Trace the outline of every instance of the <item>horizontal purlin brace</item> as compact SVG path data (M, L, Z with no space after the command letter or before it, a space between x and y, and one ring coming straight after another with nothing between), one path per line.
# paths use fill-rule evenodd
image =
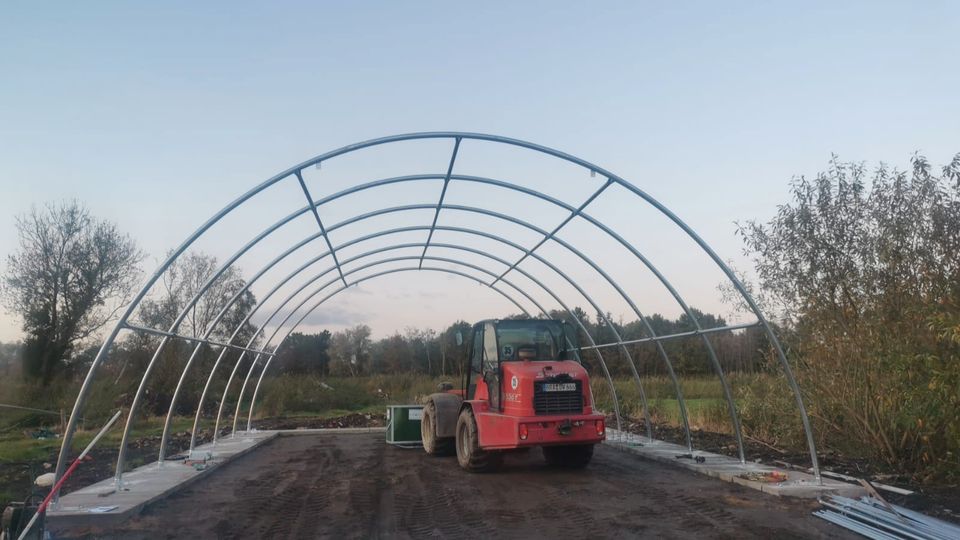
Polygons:
M123 327L130 330L172 338L193 342L198 342L248 352L265 356L274 356L276 353L269 353L258 350L220 342L199 338L172 333L156 329L124 323Z
M580 347L581 350L586 350L615 347L619 347L623 345L627 345L651 342L665 341L713 333L737 330L761 326L758 320L757 322L735 325L725 326L674 334L651 337L597 345Z

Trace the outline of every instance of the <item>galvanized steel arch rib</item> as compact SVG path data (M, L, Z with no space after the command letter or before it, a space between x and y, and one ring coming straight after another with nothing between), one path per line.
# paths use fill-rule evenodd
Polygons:
M671 283L652 262L621 236L604 224L584 211L585 206L609 185L609 180L580 207L576 207L538 191L515 184L494 179L470 175L454 175L449 172L445 175L435 174L412 175L390 178L359 185L342 191L316 203L319 205L339 197L373 187L395 183L419 180L443 179L446 183L453 180L472 182L495 186L519 192L550 203L571 212L570 216L551 232L540 229L532 229L544 235L544 239L539 242L531 251L535 250L547 240L552 239L575 252L571 245L556 236L557 231L573 218L579 215L615 239L637 257L654 275L661 282L695 326L697 333L702 330L698 319ZM711 342L706 335L700 334L700 338L704 344L711 364L722 385L738 448L740 461L745 462L744 448L740 424L731 390ZM682 392L672 365L661 343L655 342L659 355L664 359L676 393L682 397ZM618 290L628 303L651 337L657 336L648 322L629 296ZM685 429L688 447L691 447L685 402L680 397L680 410ZM437 215L442 206L442 200L440 206L423 204L422 209L437 209ZM526 255L509 268L508 272L525 259ZM592 262L584 259L593 268L599 270L599 266ZM364 218L376 213L371 212L358 217ZM616 284L611 283L615 288L620 289Z
M456 244L436 243L432 244L424 243L403 243L377 248L355 256L345 263L388 251L397 249L426 247L430 245L473 253L490 259L509 267L510 263L505 260L478 249ZM422 254L421 259L441 261L464 265L496 278L498 275L485 269L461 261L446 258L426 256ZM526 248L498 236L480 231L458 228L459 231L487 237L511 246L522 251ZM500 279L524 296L539 309L544 316L550 316L545 308L525 291L506 279ZM556 299L559 298L537 278L520 269L517 270L539 286ZM374 262L355 269L360 270L388 262L409 259L402 258L390 258ZM284 321L275 329L274 333L261 347L261 351L265 351L274 337L282 328L286 321ZM242 399L238 399L237 411L234 420L234 431L236 431L236 422L239 417L240 405ZM262 371L256 387L258 388L268 365L272 360L272 355ZM608 372L605 361L601 354L597 356L604 368L606 374ZM273 349L277 350L292 330L288 330L284 337ZM388 230L377 234L380 236L395 233L397 230ZM560 273L562 277L576 287L575 283L565 274ZM451 228L442 226L438 227L432 226L433 230L451 230ZM333 280L320 287L320 291L337 281ZM577 323L587 335L586 329L578 319ZM246 378L249 379L254 367L252 364ZM616 397L615 389L610 378L611 390ZM494 283L484 284L495 289ZM567 309L572 318L576 320L575 316ZM248 419L248 430L250 425L251 415ZM523 308L516 304L522 311L527 312ZM319 292L319 290L310 295L311 297ZM256 388L254 392L254 400L257 393ZM643 394L642 384L639 391ZM592 336L588 336L593 344ZM241 398L244 392L241 388ZM619 409L617 405L617 413L619 416ZM428 230L425 226L422 230ZM329 273L329 269L323 273ZM618 415L618 426L620 421ZM245 380L244 389L246 384Z
M339 263L334 266L330 267L309 279L284 299L263 322L258 329L251 337L248 344L252 345L257 336L264 331L266 327L281 310L294 298L301 292L321 278L336 269L342 272ZM234 366L225 386L218 410L217 418L214 431L214 441L218 436L220 420L229 390L237 370L241 364L244 354L241 354ZM312 293L303 300L298 306L294 308L280 324L278 329L304 304L310 299L332 283L342 279L348 273L341 273L341 277L321 286L320 289ZM307 266L324 257L325 254L317 257L289 275L276 287L271 291L271 295L281 286ZM244 381L238 401L238 409L249 378L259 356L251 363L250 369ZM491 287L496 291L515 304L522 311L527 312L524 308L510 297L495 287ZM340 247L354 244L361 240L381 236L380 233L363 237L342 245ZM203 396L201 396L201 401L198 405L195 421L196 422L202 409L203 401L202 403ZM526 293L511 283L507 284L519 291L525 296L529 297ZM353 257L343 262L343 264L347 264L360 257ZM273 335L264 344L261 348L261 354ZM212 379L213 373L212 369L208 382ZM195 434L191 439L195 441ZM248 316L245 320L250 320ZM244 323L241 323L241 328Z
M533 227L526 223L517 221L517 223L523 225L544 235L544 239L533 248L531 248L530 253L525 253L518 262L509 266L507 271L497 279L502 278L506 273L513 269L526 257L547 240L552 238L576 253L595 269L599 269L599 266L589 259L585 258L583 254L573 248L567 243L556 237L555 234L559 229L577 215L581 214L584 207L609 185L609 181L584 203L579 208L575 208L563 202L538 192L519 186L496 180L473 176L455 175L450 175L449 170L447 175L414 175L401 177L397 177L374 181L366 184L361 184L326 197L313 203L315 207L344 196L374 187L400 182L419 180L442 179L447 183L452 179L466 181L476 182L504 187L530 195L552 203L571 211L571 215L559 226L549 233L541 229ZM682 398L682 393L671 363L660 343L656 341L656 346L661 356L665 362L669 373L673 382L678 401L685 432L688 448L691 448L691 444L685 404ZM612 284L631 306L645 326L651 337L656 336L648 322L642 315L633 302L622 290L616 283L612 282L610 278L605 273L601 272L605 279ZM645 417L648 430L648 435L651 435L650 430L650 424L646 404L646 399L637 373L632 359L629 359L630 353L624 347L623 351L627 354L631 370L641 392L644 403ZM355 217L329 229L331 231L341 226L364 219L373 215L377 215L382 212L375 211ZM438 212L444 205L438 206L432 205L421 205L420 208L427 209L434 209ZM293 214L291 218L306 212L311 207L306 207ZM740 440L739 433L739 424L734 417L734 424L737 434L738 442ZM165 426L163 439L165 440L169 430L169 420ZM740 449L741 459L743 459L742 443L738 448ZM321 232L326 240L326 233L321 226ZM720 374L721 382L725 383L721 370ZM197 416L195 419L195 426L193 432L196 433ZM435 222L431 227L431 237L435 226ZM616 330L612 324L608 324L614 331L616 334ZM653 271L663 279L654 267ZM220 357L214 367L214 371L219 363ZM298 174L297 178L302 183L302 178ZM190 360L184 370L189 369ZM622 342L622 339L617 335L618 342ZM210 378L205 386L205 391L209 384ZM731 403L729 404L732 412L734 409ZM191 447L192 448L195 441L194 435ZM694 319L693 314L688 312L690 317ZM173 400L171 403L171 411L174 404ZM668 282L667 284L668 288L672 289ZM503 214L496 214L499 218ZM685 306L681 299L681 306ZM168 410L168 420L170 416L170 412ZM602 310L598 312L603 316ZM426 245L423 253L426 253ZM643 260L649 265L645 258ZM175 391L175 396L179 393ZM165 449L165 444L161 446ZM315 235L313 238L319 237ZM339 265L339 261L335 261ZM259 334L259 330L255 335ZM329 240L327 239L329 247Z
M494 273L482 267L461 261L445 258L422 255L415 257L411 256L391 257L367 263L343 273L347 276L363 270L387 263L414 260L420 261L427 260L446 262L467 267L492 277L497 277ZM301 301L299 305L291 310L283 321L275 327L272 334L261 347L261 353L265 352L270 343L283 328L287 321L292 318L297 311L311 299L339 280L331 280L321 286ZM232 431L236 432L242 404L244 393L260 355L258 354L252 362L240 391L233 422ZM425 247L426 243L389 246L379 248L354 256L343 264L388 251L408 247ZM472 279L498 292L529 317L530 313L519 303L494 285L482 281L473 276L462 272L452 271L452 273ZM253 399L255 398L264 374L269 363L269 358L255 388ZM528 299L534 301L527 293L514 285L509 284ZM544 315L548 314L538 303L534 302ZM342 289L346 290L351 284L345 283ZM294 326L298 326L305 316ZM285 340L290 331L282 338ZM322 275L329 273L327 269Z
M602 174L622 185L654 206L684 230L721 268L760 320L768 336L774 344L801 413L815 471L819 474L819 469L809 423L799 390L782 349L772 329L749 294L733 273L703 240L675 215L646 193L602 168L564 153L534 144L507 138L488 135L451 132L437 132L391 136L346 146L314 158L275 176L249 191L209 219L174 252L157 270L131 304L102 346L89 371L74 406L63 443L57 471L62 474L64 460L75 430L77 414L84 404L89 385L96 368L102 360L133 310L171 262L211 226L232 210L257 193L296 171L339 155L364 148L396 141L437 138L474 139L513 145L533 150L575 163Z
M262 331L265 327L282 308L293 298L308 286L323 276L333 271L338 267L334 266L329 268L310 279L299 288L288 296L274 311L260 327L254 337ZM405 227L386 231L382 231L353 240L341 245L341 248L345 246L354 244L360 241L389 234L411 230L426 230L426 227ZM223 405L225 404L227 393L242 359L243 353L241 357L235 365L226 385L218 414L215 430L215 439L219 430L219 421L222 416ZM368 256L393 249L397 249L406 246L402 245L394 245L377 249L355 256L350 259L344 261L344 264ZM539 309L546 314L546 310L532 297L521 288L506 279L502 279L503 282L509 285L524 296ZM469 251L490 258L492 258L505 265L509 264L504 260L493 257L479 250L462 246L449 245L448 247ZM313 296L314 296L320 291L315 291L287 316L287 317L277 328L274 332L274 336L295 311ZM237 414L239 411L239 403L242 402L242 397L245 388L255 364L252 364L245 380L244 385L241 389L241 397L238 401ZM542 287L555 298L557 298L552 292L545 288L541 282L524 271L520 270L530 279ZM481 268L465 263L458 263L471 267L494 277L497 276ZM608 373L602 354L597 354L598 358L604 368L605 373ZM331 284L339 280L335 279L321 286L320 290L324 289ZM264 344L260 351L264 351L273 337L272 335ZM523 250L522 246L511 243L509 244L519 250ZM425 244L411 244L406 247L420 247ZM615 389L612 383L612 379L610 379L611 390L615 396ZM197 414L199 414L203 404L202 401L198 405ZM294 273L287 277L284 281L285 282L299 271L295 271ZM369 264L354 270L360 270L370 266ZM618 403L614 404L619 415L619 409ZM235 428L236 420L239 416L239 413L235 417L234 430ZM486 234L476 230L475 234ZM253 338L252 337L248 345L252 345ZM522 311L526 311L522 307L518 305ZM591 343L596 346L591 337ZM586 334L586 329L581 325L585 332ZM458 262L451 260L447 262ZM493 239L498 237L491 236ZM619 424L619 416L618 417L618 426ZM499 240L505 241L503 238Z
M602 315L603 311L600 307L579 284L565 273L545 259L536 254L530 249L524 248L501 237L490 234L483 234L490 238L524 251L524 256L533 256L545 264L558 274L579 292L603 318L612 329L618 342L623 343L619 334L606 317ZM652 439L652 429L645 391L635 368L632 357L626 347L621 345L622 350L626 354L628 363L635 376L635 380L640 392L648 435L648 438ZM498 276L474 265L443 258L421 255L421 259L442 261L461 264L491 275L495 280L489 286L494 286L497 281L505 281L502 274ZM515 268L508 262L481 251L457 245L447 244L447 248L467 251L490 258L505 265L510 269ZM529 273L516 268L517 271L522 273L554 297L558 298L544 284ZM397 249L403 246L388 246L356 256L353 260L392 249ZM247 384L245 379L237 405L237 413L234 418L234 431L236 431L236 423L238 418L244 390ZM273 335L266 340L261 350L265 350L274 337L287 320L284 320L274 331ZM415 244L414 247L428 247L428 243ZM400 260L406 260L402 258L392 258L382 262ZM255 365L251 365L250 371L248 371L247 380L248 380ZM578 322L585 333L588 334L578 319ZM358 269L362 269L371 266L366 264ZM601 360L606 373L606 363ZM568 311L572 318L576 319L572 312ZM324 285L321 289L327 287L330 283ZM611 391L615 391L611 382ZM512 285L515 289L520 290L516 286Z
M656 336L648 322L642 315L630 297L626 295L622 288L605 273L597 264L571 245L558 237L549 234L545 231L539 228L521 220L495 212L454 205L441 205L451 209L470 211L478 211L494 217L511 221L547 236L551 236L562 245L580 257L603 276L621 295L631 306L637 314L641 321L645 323L648 328L648 333L652 336ZM671 363L662 348L662 344L655 342L667 366L668 371L673 379L678 398L679 407L681 411L688 445L690 448L690 441L689 428L687 423L685 414L686 410L679 385L676 380ZM363 219L392 211L419 209L432 209L435 205L413 205L406 207L402 207L391 209L382 209L348 219L330 228L331 231L351 223L354 223ZM468 181L473 181L497 185L526 192L530 192L531 195L550 200L548 196L517 186L494 180L477 177L456 176L452 178ZM408 181L419 179L425 179L440 178L440 175L423 175L428 177L417 176L399 177L377 181L355 187L356 190L364 189L389 183ZM645 396L639 378L632 360L628 358L628 362L640 389L642 398L644 402L645 418L648 430L648 436L651 435ZM587 299L602 316L603 311L587 296L580 286L570 281ZM332 195L323 201L317 201L317 204L337 198L354 190L345 190L347 191ZM532 255L545 264L549 266L555 271L559 271L556 267L543 258L533 253ZM569 210L576 211L572 206L567 205L561 201L553 199L552 202ZM739 424L734 416L733 423L739 442ZM530 254L522 246L514 245L515 248L524 252L524 257ZM743 456L742 444L738 447L742 460ZM416 230L420 227L408 227L403 230ZM165 440L169 428L165 428L164 438ZM312 260L312 262L326 255L326 253ZM616 335L619 344L622 340L619 335ZM351 242L339 248L340 249L355 242ZM609 326L616 332L615 327L611 324ZM728 402L728 406L733 410L732 404ZM725 383L721 372L721 382ZM653 268L654 272L659 274L654 266ZM262 329L253 335L256 337ZM195 425L198 420L198 415L195 418ZM669 282L665 284L671 289ZM209 385L210 378L208 378L208 383L205 388ZM686 306L680 299L681 305ZM202 401L198 408L202 408ZM647 265L652 266L647 260ZM215 363L214 370L216 369L217 363ZM695 319L691 312L690 316ZM513 264L511 269L517 265ZM299 214L306 210L301 210ZM728 398L732 398L728 393ZM175 404L171 403L171 408ZM248 346L252 344L252 339L251 342ZM196 433L196 428L193 432ZM627 353L629 358L629 351ZM700 337L705 338L705 336Z
M619 408L619 402L613 381L602 355L597 355L601 367L608 382L613 400L614 412L619 430L621 427L621 414ZM298 322L289 328L284 336L275 348L276 351L291 333L299 326L306 317L325 302L349 287L343 287L329 295L306 311ZM584 333L593 347L597 346L592 337L583 325L573 314L569 307L555 294L549 288L543 287L546 292L551 295L564 310L568 312ZM393 269L367 276L355 281L352 285L377 277L403 271L414 271L420 269L417 267ZM261 373L261 379L274 356L271 356ZM251 414L248 418L248 425L252 414L254 403L251 403ZM382 264L383 260L372 264ZM426 259L432 259L428 255Z
M264 230L246 243L216 270L198 290L185 306L171 325L168 332L173 334L178 330L180 325L200 299L215 282L242 256L262 240L271 234L307 211L310 206L289 214ZM117 475L118 482L124 465L129 435L138 406L145 390L147 381L157 361L169 340L169 336L163 336L153 355L147 365L135 394L128 413L119 448L117 464ZM322 236L326 237L326 232L321 229Z
M366 264L342 273L340 277L325 283L306 297L295 307L288 314L274 329L270 337L266 339L260 351L252 363L242 386L237 402L237 408L234 418L233 431L236 431L237 420L247 384L259 358L271 341L295 313L312 298L337 281L344 280L344 287L348 286L344 277L373 266L390 262L413 260L408 257L394 257ZM339 269L339 265L328 269L314 277L289 296L281 305L277 307L268 319L261 325L261 329L286 306L288 302L313 282L335 269ZM489 275L493 273L481 267L469 263L437 258L426 257L427 259L442 260L464 266ZM385 247L344 260L344 264L364 257L389 250L392 247ZM522 311L529 316L529 312L511 297L495 288L491 284L487 284L499 292ZM221 403L221 412L227 393L231 382L229 379ZM219 413L216 426L219 426ZM416 247L422 247L422 243Z
M402 177L397 177L374 181L356 186L331 195L313 203L316 207L336 199L359 191L393 183L420 180L438 179L443 178L447 183L451 178L450 174L442 176L440 175L414 175ZM496 180L474 177L457 175L452 177L454 179L477 182L506 187L532 195L554 203L571 211L571 216L561 224L561 226L581 212L586 203L575 209L571 206L538 192ZM688 447L691 447L689 429L686 414L686 408L679 385L677 381L670 361L662 347L659 341L656 345L667 366L668 372L673 380L674 386L676 391ZM191 365L197 351L202 344L198 344L186 365L182 374L169 409L168 410L167 419L165 423L161 447L161 458L164 454L166 445L164 444L168 437L171 414L185 376L186 372ZM555 232L559 229L559 227L550 233L524 222L516 221L519 224L521 224L545 236L543 241L529 251L531 252L542 244L547 239L552 238L565 245L591 265L594 269L600 269L597 265L571 246L555 236ZM648 436L651 435L648 409L646 405L646 399L634 365L628 351L624 348L628 358L628 362L636 380L644 402L645 419L647 424L648 432ZM635 311L643 322L647 327L649 332L652 337L656 335L649 326L649 324L642 316L631 300L616 283L612 282L607 274L600 272L634 308ZM329 231L333 231L337 228L383 213L382 211L375 211L365 214L359 215L338 224L330 228ZM301 215L311 208L309 206L299 210L276 224L258 238L261 239L267 234L297 216ZM213 375L226 351L224 350L218 358L205 385L204 390L201 396L201 403L198 409L202 408L202 404L210 384ZM293 248L294 249L301 247L310 241L323 236L331 247L325 231L321 226L321 233L312 236L302 241ZM287 255L293 250L291 249L286 252L269 264L256 275L247 286L251 285L254 280L263 274L268 268ZM195 416L193 434L191 440L191 450L195 444L195 436L199 419L199 414ZM325 256L334 252L333 249L311 260L307 265ZM256 310L275 291L271 291L254 310ZM434 209L435 205L422 205L418 208L429 209ZM230 341L236 336L242 326L240 326L234 333ZM211 325L210 332L219 319L218 317ZM508 268L508 271L516 267L517 263L515 263ZM591 201L603 188L597 192L587 202ZM338 272L342 273L339 268L340 262L335 260L338 267ZM503 217L503 214L489 214L498 217ZM262 328L254 334L254 339L260 332ZM434 223L431 227L431 236L435 225ZM227 310L228 305L222 310L221 314ZM530 254L526 252L521 260ZM523 250L525 249L516 245L517 249ZM231 303L239 297L239 293L231 302ZM621 338L617 336L618 342L622 342ZM616 331L612 324L607 324L612 328ZM302 182L301 178L298 174L297 178ZM408 230L414 230L417 228L408 228ZM244 321L244 325L249 318L249 317ZM602 309L598 311L602 315ZM502 279L502 275L497 279ZM610 184L608 182L604 187ZM456 208L451 205L450 208Z
M636 255L654 274L664 285L695 324L697 331L701 330L697 319L673 287L652 263L618 235L596 219L583 212L583 208L599 194L610 182L605 183L597 192L578 208L539 192L513 184L483 177L460 175L451 175L449 168L447 174L413 175L379 180L356 186L331 195L315 202L314 207L347 195L371 188L394 183L418 180L443 179L446 185L451 180L474 182L502 187L523 193L554 204L571 212L571 216L550 233L538 228L531 228L544 235L543 240L530 250L532 251L549 239L553 239L584 258L578 251L554 234L575 215L580 215L622 243ZM711 344L706 335L699 335L705 345L712 364L722 383L737 441L741 462L744 458L741 430L730 389ZM685 430L688 448L691 444L685 405L680 387L671 363L661 343L655 341L655 346L667 365L668 373L673 381ZM620 287L601 271L599 266L589 259L583 259L592 267L597 270L613 285L629 304L652 338L656 336L649 324L630 297L624 293ZM422 209L436 209L435 218L444 205L421 205ZM508 268L508 272L529 255L525 254L519 261ZM363 219L378 212L357 216L356 220ZM631 360L630 367L637 380L638 375ZM306 211L308 206L295 214L298 215ZM430 232L431 236L435 226L434 222ZM618 343L623 341L617 336Z
M480 231L476 231L468 229L448 227L439 227L439 229L471 233L487 237L510 246L526 254L531 254L531 251L518 244L509 241L501 237ZM429 208L429 205L411 205L413 206L391 208L378 210L365 215L348 219L330 228L331 231L344 225L370 216L405 210L424 208ZM310 284L337 267L332 267L323 273L311 279L288 297L261 326L253 336L247 346L252 345L253 341L281 308L285 306L288 301ZM532 254L533 256L542 261L550 267L579 291L592 305L598 312L602 313L603 311L585 292L576 282L556 267L538 255ZM340 246L340 249L358 242L364 240L393 233L415 230L426 230L428 227L416 227L407 227L375 233L350 241ZM226 401L226 396L233 378L240 362L245 353L243 353L234 368L232 372L224 391L224 396L221 400L221 405L215 429L215 436L219 429L219 418L222 417L222 409L223 405ZM644 402L644 412L648 433L648 437L652 436L648 409L646 405L645 394L641 383L637 376L637 381L638 387ZM496 217L501 215L485 209L467 207L461 207L448 204L447 208L466 209ZM344 264L361 257L384 251L388 249L395 249L395 247L389 246L388 247L354 257L348 261L344 261ZM501 280L506 282L526 296L542 310L544 309L534 300L521 289L501 277ZM455 246L448 246L457 249L464 249L468 251L472 251L478 254L489 257L489 255L480 251L466 248L462 246ZM521 269L516 269L541 286L544 285L533 276ZM252 365L245 380L244 385L241 389L241 398L254 366ZM304 265L301 269L326 255L322 254ZM289 280L292 276L299 272L298 270L283 280L278 287ZM634 373L636 372L628 352L628 360ZM198 415L203 406L202 402L203 396L201 396L201 401L198 405ZM501 263L509 266L510 263L501 259L496 259ZM606 373L606 365L601 356L601 362ZM535 230L541 230L529 224L525 224ZM211 370L210 378L208 378L208 386L213 374L213 370ZM242 324L241 322L241 327L249 319L249 315ZM239 411L239 403L242 399L238 401L238 413ZM587 333L585 328L581 326L586 334ZM583 254L576 252L583 258ZM272 295L274 290L266 296ZM198 416L195 416L195 423L196 423ZM261 350L264 350L269 341ZM678 396L681 400L683 396ZM615 396L615 390L612 389ZM236 414L235 419L239 417ZM521 221L518 223L526 223ZM618 335L618 340L621 341ZM597 344L593 343L594 347ZM217 364L214 364L215 369Z

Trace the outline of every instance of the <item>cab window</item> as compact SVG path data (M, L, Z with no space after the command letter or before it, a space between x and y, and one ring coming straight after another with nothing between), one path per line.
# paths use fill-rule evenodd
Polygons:
M493 322L488 322L484 324L483 333L483 355L484 371L496 371L498 361L497 342L497 337L495 328Z
M482 326L476 325L473 330L471 361L471 370L476 373L481 373L481 364L483 352Z

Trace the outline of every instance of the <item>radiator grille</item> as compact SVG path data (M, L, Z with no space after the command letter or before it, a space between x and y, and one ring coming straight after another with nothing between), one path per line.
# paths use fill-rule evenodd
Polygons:
M582 382L578 380L573 381L576 386L576 390L566 391L556 391L550 392L544 391L544 386L547 382L536 382L534 386L534 410L536 414L582 413L583 407Z

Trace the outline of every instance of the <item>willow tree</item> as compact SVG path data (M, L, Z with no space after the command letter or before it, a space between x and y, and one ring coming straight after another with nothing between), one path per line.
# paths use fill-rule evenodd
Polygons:
M791 182L791 201L779 207L777 215L767 223L750 222L740 229L763 288L783 316L790 345L820 429L831 447L866 452L929 477L940 474L960 476L960 154L948 165L937 170L922 157L913 157L911 170L903 171L880 166L870 171L862 165L833 160L828 170L811 179L801 177Z

